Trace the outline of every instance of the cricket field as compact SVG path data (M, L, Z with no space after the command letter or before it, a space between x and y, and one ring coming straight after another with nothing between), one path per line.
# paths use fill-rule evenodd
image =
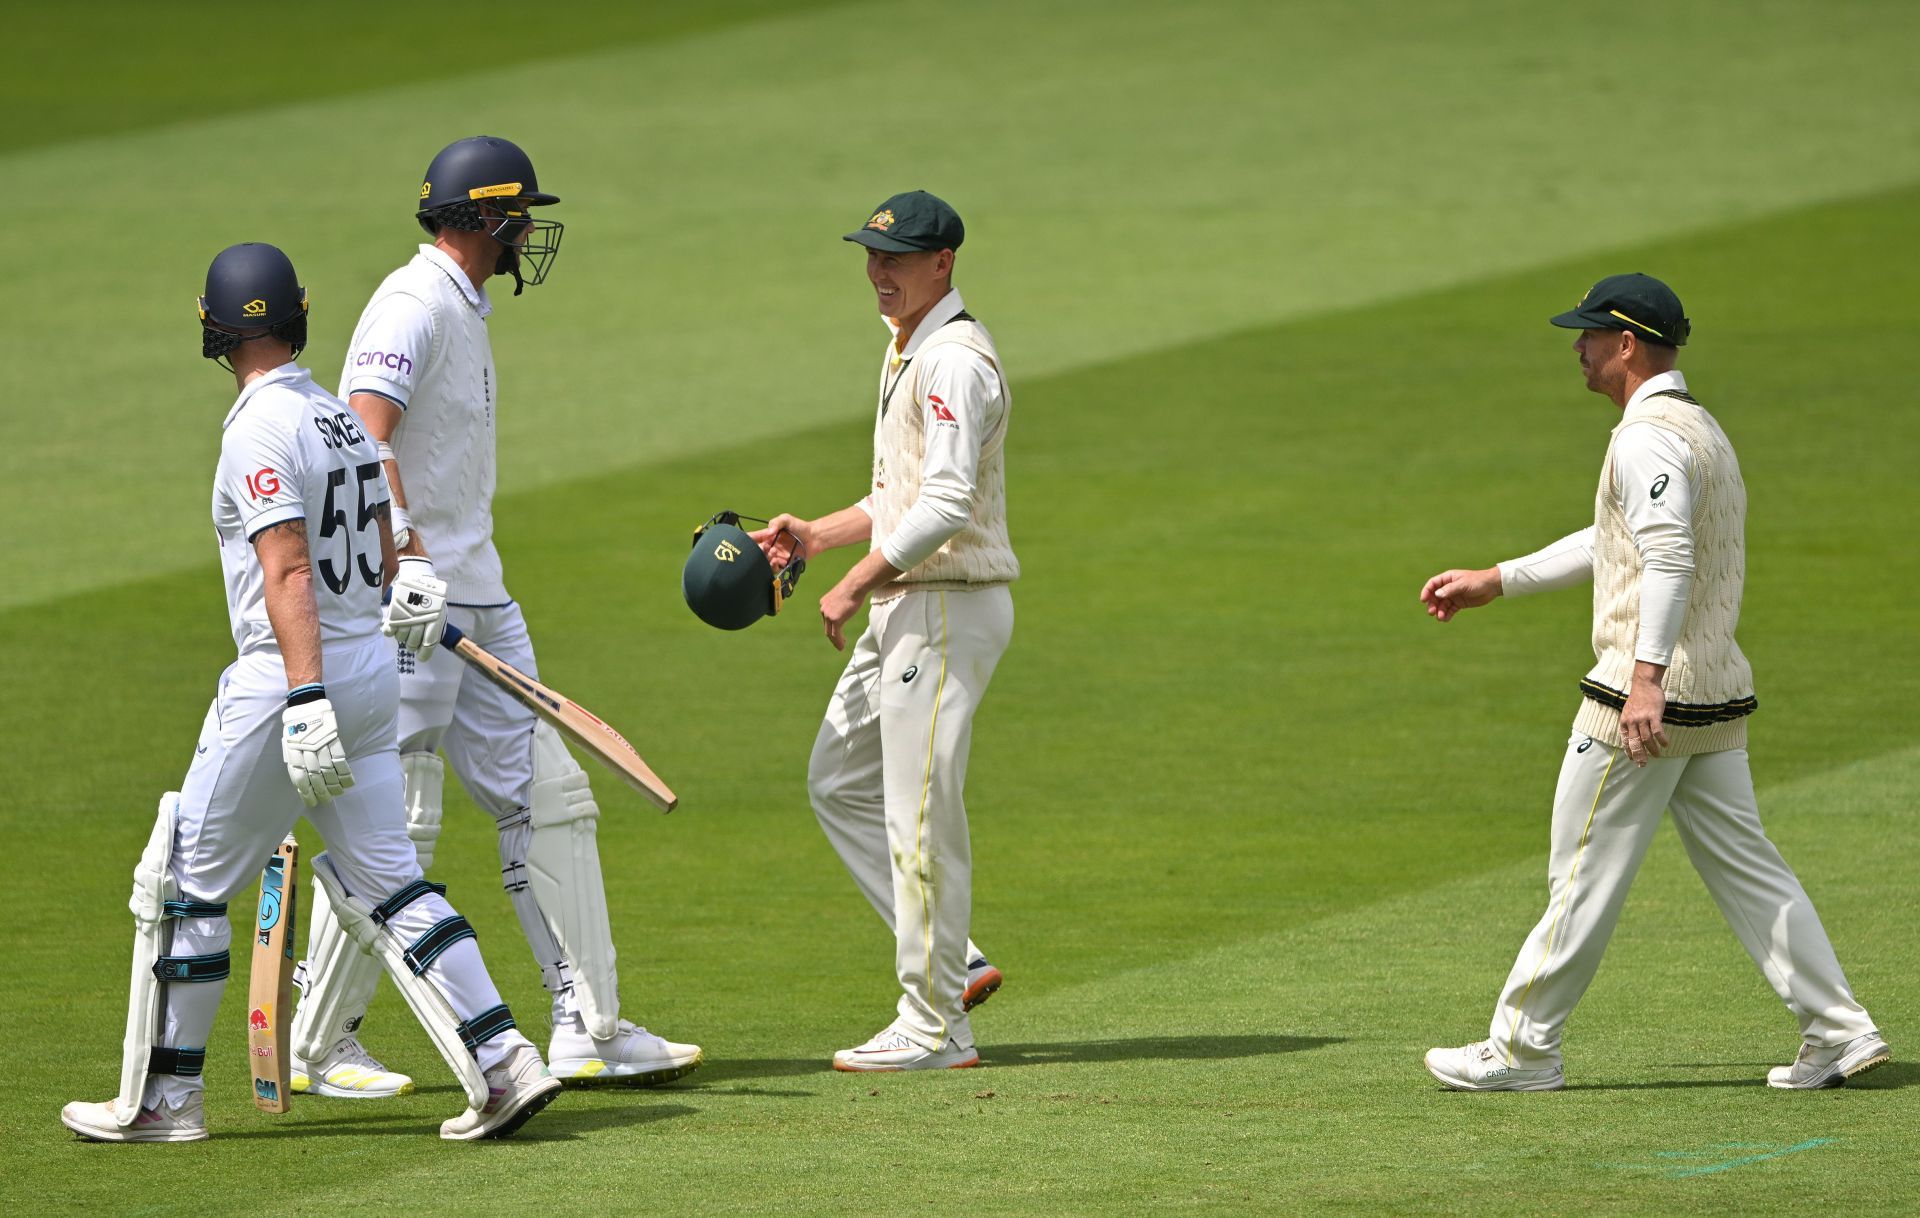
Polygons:
M16 15L0 57L0 174L16 197L0 331L0 728L8 929L0 938L0 1211L28 1214L1249 1214L1899 1215L1920 1207L1920 999L1914 878L1920 874L1920 413L1920 12L1911 3L1706 1L1626 8L1483 0L1425 3L775 3L418 6L356 2L289 7L76 3ZM283 1118L257 1112L246 1086L244 939L207 1060L209 1142L133 1148L80 1143L58 1123L62 1103L112 1094L126 1006L129 873L232 652L207 501L231 379L199 357L193 302L210 256L232 241L273 241L292 254L313 300L308 366L330 387L366 295L414 249L418 174L442 144L485 131L525 145L568 230L550 281L495 303L502 470L498 539L548 681L618 726L683 798L670 817L594 773L626 1015L708 1052L703 1070L659 1090L569 1091L511 1141L460 1147L434 1136L462 1096L388 985L361 1037L421 1090L391 1102L301 1101ZM1544 900L1548 801L1589 652L1585 593L1499 603L1442 627L1414 599L1430 573L1519 555L1586 523L1614 407L1584 390L1557 312L1613 271L1647 271L1675 285L1695 324L1681 367L1737 444L1751 501L1743 642L1759 684L1750 746L1766 824L1818 904L1851 981L1894 1047L1895 1061L1840 1091L1784 1094L1763 1085L1798 1033L1663 827L1594 986L1569 1025L1564 1093L1454 1095L1427 1077L1422 1052L1482 1037L1497 987ZM892 1017L891 945L812 820L805 759L839 664L812 609L853 556L817 561L787 614L731 635L695 621L677 588L691 529L716 511L825 513L864 493L881 325L848 232L898 189L943 194L968 221L956 281L1005 354L1015 400L1008 454L1018 625L976 727L968 799L975 854L975 932L1008 981L974 1017L985 1069L879 1078L834 1074L828 1059ZM452 783L437 866L529 1034L544 1043L544 992L503 894L491 824Z

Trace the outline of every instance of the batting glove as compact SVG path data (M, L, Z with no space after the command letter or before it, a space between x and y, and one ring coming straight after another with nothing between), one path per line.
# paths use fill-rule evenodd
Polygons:
M293 785L307 807L337 796L353 785L354 779L340 740L336 716L322 686L316 683L300 686L289 693L287 706L283 712L282 757Z
M383 613L382 632L391 637L403 648L416 653L422 661L428 658L441 639L446 621L448 584L437 578L430 559L415 556L402 558Z

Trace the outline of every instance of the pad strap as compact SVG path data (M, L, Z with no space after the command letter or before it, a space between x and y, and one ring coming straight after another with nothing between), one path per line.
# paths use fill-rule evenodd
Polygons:
M456 915L444 919L422 934L404 954L405 961L415 975L422 975L441 954L461 940L477 938L474 930L464 917Z
M502 1003L479 1013L470 1019L462 1021L457 1025L457 1030L467 1049L477 1055L477 1049L480 1044L518 1026L506 1004Z
M176 918L193 917L225 917L229 909L226 902L207 902L189 899L166 900L163 905L163 916Z
M408 905L431 892L444 896L447 890L446 885L420 879L412 882L400 889L371 911L370 916L377 925L383 926Z
M154 963L153 970L155 977L162 982L184 982L195 983L227 980L230 972L230 953L224 950L217 953L194 956L160 956Z
M153 1074L194 1077L202 1073L206 1052L205 1047L195 1048L154 1046L151 1051L148 1064L148 1072Z

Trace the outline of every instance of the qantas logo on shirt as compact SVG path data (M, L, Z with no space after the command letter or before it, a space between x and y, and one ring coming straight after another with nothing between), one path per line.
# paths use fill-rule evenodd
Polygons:
M275 470L270 467L265 467L246 477L245 482L251 498L255 500L272 497L280 492L281 484Z
M954 415L944 404L943 400L938 395L928 394L928 401L935 419L940 422L958 425Z
M354 360L355 367L367 367L378 366L410 376L413 370L412 361L408 356L400 353L389 353L378 351L366 351L360 353Z

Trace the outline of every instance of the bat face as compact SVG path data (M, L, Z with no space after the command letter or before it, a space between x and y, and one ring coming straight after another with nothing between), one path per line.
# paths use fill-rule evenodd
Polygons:
M263 867L251 965L248 1011L248 1037L255 1105L270 1113L286 1113L290 1107L290 1014L297 914L297 842L290 834Z

